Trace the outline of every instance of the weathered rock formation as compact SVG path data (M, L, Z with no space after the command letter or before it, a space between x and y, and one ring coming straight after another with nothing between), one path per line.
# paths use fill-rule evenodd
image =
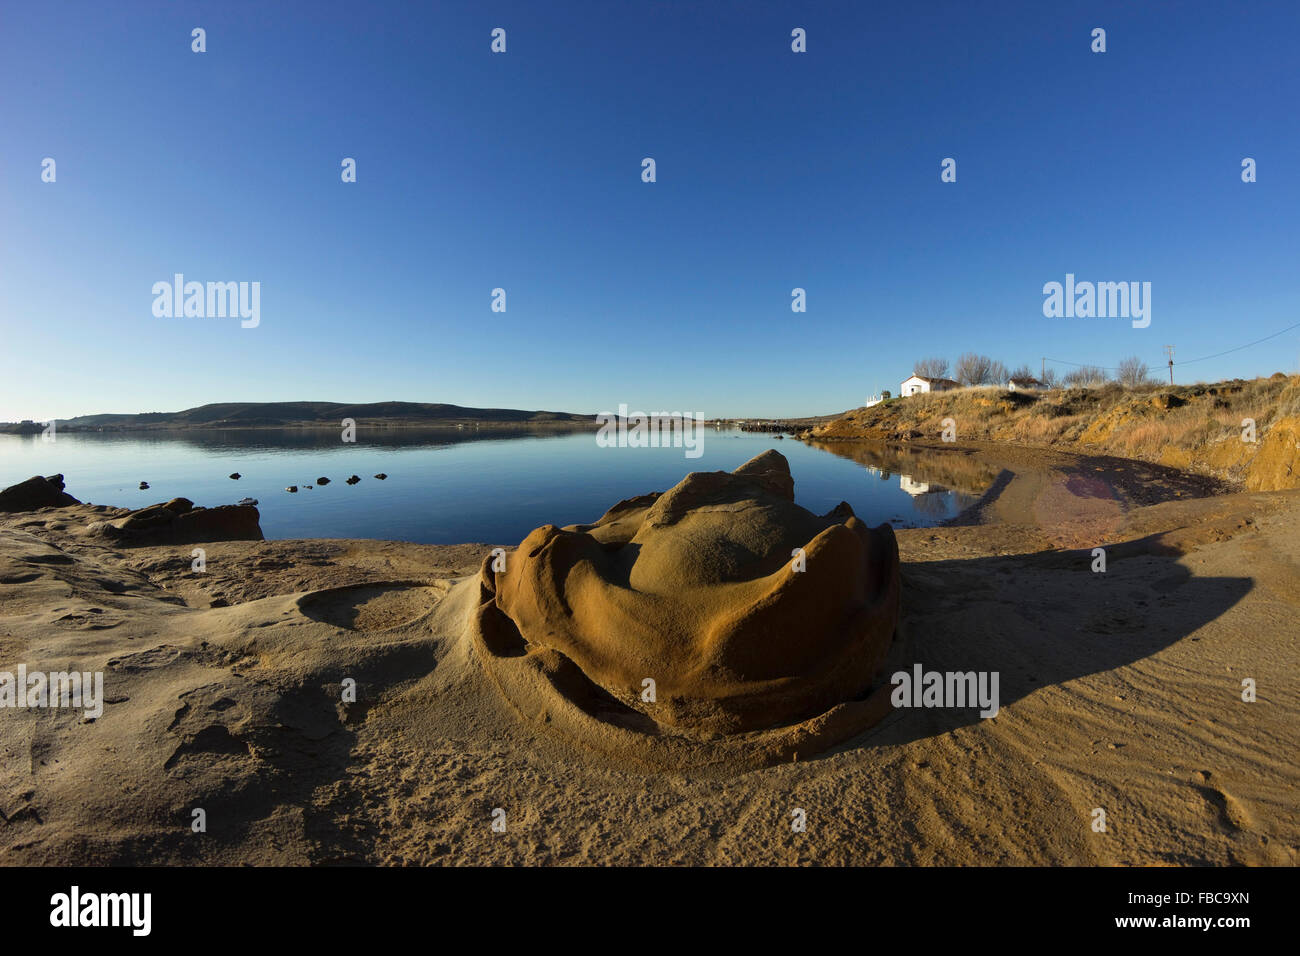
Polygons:
M189 499L178 498L134 511L122 517L96 523L89 528L91 532L121 543L151 544L205 542L239 540L263 540L257 509L250 505L229 505L210 508L195 507Z
M15 512L28 511L46 507L61 507L80 503L76 498L64 492L64 481L62 473L46 477L35 476L0 491L0 512Z
M482 566L479 628L489 661L533 657L557 694L576 700L590 713L596 697L628 712L621 723L653 735L679 733L709 737L762 731L816 718L847 702L861 701L876 686L896 632L900 595L898 550L891 527L867 528L844 502L822 517L794 504L793 481L785 457L769 450L732 472L692 473L667 492L621 501L592 525L537 528L498 571L493 556ZM544 699L515 702L524 711L547 707Z

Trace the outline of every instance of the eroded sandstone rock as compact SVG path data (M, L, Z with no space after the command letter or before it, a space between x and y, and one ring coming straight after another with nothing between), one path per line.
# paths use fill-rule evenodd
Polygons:
M482 568L480 622L486 647L501 657L536 655L550 673L571 676L553 683L558 693L577 686L570 663L591 685L665 729L735 735L811 719L872 690L893 641L899 614L900 589L898 548L890 525L868 528L845 503L821 517L793 503L793 481L785 457L770 450L730 472L691 473L669 491L621 501L592 525L534 529L499 571L490 557ZM647 677L655 682L654 702L642 699Z

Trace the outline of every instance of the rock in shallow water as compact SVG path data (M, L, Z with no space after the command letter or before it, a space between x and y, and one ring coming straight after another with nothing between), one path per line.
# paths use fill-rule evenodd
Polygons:
M0 512L18 512L34 510L45 507L61 507L80 503L76 498L64 492L65 483L62 473L46 477L35 476L0 491Z

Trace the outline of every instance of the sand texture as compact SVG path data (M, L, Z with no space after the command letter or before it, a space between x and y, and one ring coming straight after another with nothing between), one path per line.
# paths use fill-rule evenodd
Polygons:
M1006 446L965 445L946 452L998 477L980 504L952 526L875 533L844 512L818 517L795 507L771 457L747 475L687 480L663 494L624 502L589 527L540 529L491 572L491 544L436 547L377 541L230 541L206 543L206 572L192 571L192 543L109 538L101 529L127 512L79 504L0 514L0 668L103 670L107 703L97 720L70 709L0 709L0 861L11 864L575 864L1295 864L1300 837L1297 809L1300 491L1222 494L1197 479L1151 465ZM928 669L1000 672L1001 710L989 720L970 709L879 709L881 675L916 662ZM642 677L657 679L657 703L640 699ZM804 576L789 570L793 548L807 552ZM1105 574L1089 569L1097 546L1108 549ZM1258 701L1242 701L1242 678L1257 681ZM513 627L484 628L485 606ZM1095 808L1106 810L1107 832L1092 830ZM192 832L195 808L206 812L206 833Z

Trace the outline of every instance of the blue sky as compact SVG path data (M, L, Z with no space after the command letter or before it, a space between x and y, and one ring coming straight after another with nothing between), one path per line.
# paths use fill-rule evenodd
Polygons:
M1111 366L1136 353L1163 375L1163 345L1175 343L1180 360L1220 352L1300 322L1300 127L1295 118L1300 5L1292 3L816 3L744 2L32 3L6 0L0 29L0 419L161 410L234 400L424 401L592 412L617 406L750 416L820 414L856 406L881 387L895 389L917 357L983 351L1013 366L1053 358ZM1044 318L1042 286L1069 273L1083 280L1152 282L1152 325L1141 330L1122 319ZM155 318L151 287L179 272L192 280L261 282L261 325L251 330L228 318ZM1296 371L1300 329L1251 349L1176 370L1182 381ZM357 159L357 183L340 182L341 158ZM942 158L957 159L957 183L940 183ZM1257 159L1258 183L1241 182L1242 157ZM792 28L807 29L808 53L790 51ZM1107 53L1090 52L1092 28L1107 29ZM807 313L790 312L792 288L807 289ZM507 30L507 53L489 51L493 27ZM207 30L207 53L190 52L193 27ZM507 290L507 313L490 311L492 288ZM57 160L57 183L41 183L41 160ZM657 160L657 183L640 181L645 156Z

